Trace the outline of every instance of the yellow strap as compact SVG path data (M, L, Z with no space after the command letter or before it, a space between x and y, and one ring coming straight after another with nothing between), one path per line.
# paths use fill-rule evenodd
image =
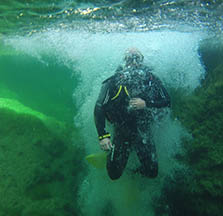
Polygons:
M99 136L99 138L100 140L106 138L110 138L112 136L110 134L106 134L102 136Z
M126 86L124 86L125 93L126 93L128 97L129 95L129 94Z
M112 100L116 99L119 95L122 89L122 85L120 85L119 89L116 95L112 98L110 99ZM127 96L129 96L129 94L126 86L124 86L124 89Z
M116 99L119 95L122 89L122 85L120 85L119 89L116 95L112 98L110 99L112 100Z

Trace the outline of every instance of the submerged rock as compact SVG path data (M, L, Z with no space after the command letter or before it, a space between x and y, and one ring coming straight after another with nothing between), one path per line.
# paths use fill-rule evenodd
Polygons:
M221 216L223 211L223 193L222 195L223 187L223 115L223 65L219 64L214 70L208 70L205 79L202 83L202 85L189 95L183 94L183 91L175 95L173 110L174 114L188 130L191 134L191 138L186 138L182 141L184 149L184 155L178 155L178 159L185 165L187 166L189 171L186 172L178 171L166 179L166 184L164 185L160 205L156 205L157 215L161 215L165 214L173 216L191 215L202 216ZM168 206L168 211L166 210L164 206Z
M206 68L207 71L212 71L220 64L222 64L223 52L223 41L221 37L215 37L207 39L201 41L199 46L199 50L198 50L201 57L201 59Z
M33 110L27 107L15 100L11 99L0 98L0 191L0 216L54 216L58 215L69 216L77 214L77 189L80 181L83 168L82 160L83 154L80 138L77 131L72 126L48 117L41 113Z

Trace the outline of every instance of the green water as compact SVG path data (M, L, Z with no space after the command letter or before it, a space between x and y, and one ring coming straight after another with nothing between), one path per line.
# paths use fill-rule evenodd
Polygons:
M136 1L132 0L120 1L78 1L62 0L53 1L13 0L0 2L0 157L0 216L95 216L112 215L121 216L125 215L136 216L192 216L220 216L222 212L222 142L222 64L222 43L216 36L222 35L222 1ZM127 168L120 180L112 182L108 177L105 169L96 169L85 161L85 155L100 152L93 117L94 106L102 81L113 74L118 65L122 63L124 50L133 46L139 48L145 56L145 63L152 67L155 74L160 77L171 96L172 108L162 121L157 121L152 130L159 157L159 176L155 179L147 179L129 172L139 164L135 153L131 155Z
M77 81L71 79L70 71L66 67L62 66L55 62L55 60L49 58L46 61L48 65L42 64L35 59L29 56L23 55L11 55L9 56L5 55L0 57L1 71L1 83L8 87L9 90L14 93L14 97L18 98L27 106L31 107L44 113L50 116L53 116L61 120L72 121L72 117L75 112L71 96L74 88ZM8 97L7 93L5 93L5 97Z

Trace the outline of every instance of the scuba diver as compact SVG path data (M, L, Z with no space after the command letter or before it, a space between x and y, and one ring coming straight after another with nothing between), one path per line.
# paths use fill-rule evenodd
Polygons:
M147 177L154 178L158 175L158 165L156 149L151 137L151 125L153 121L152 108L157 108L170 107L170 98L166 90L159 79L151 73L151 69L143 64L144 55L136 48L131 48L126 51L124 58L125 63L124 66L119 66L114 75L103 81L100 93L95 105L94 114L95 123L98 134L100 148L104 151L108 151L107 160L107 170L109 177L113 180L120 178L126 166L130 152L135 150L141 164L141 165L136 171ZM106 131L106 119L114 126L114 132L112 142L110 133Z

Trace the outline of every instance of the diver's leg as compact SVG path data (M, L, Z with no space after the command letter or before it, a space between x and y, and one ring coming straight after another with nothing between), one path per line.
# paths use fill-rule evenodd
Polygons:
M158 163L156 149L155 145L149 137L145 136L137 136L135 148L136 148L136 152L139 159L141 163L141 167L139 168L139 172L143 175L147 177L153 178L157 177L158 173Z
M114 147L108 155L107 158L107 170L109 177L113 180L120 178L120 177L122 174L127 163L129 155L129 148L128 144L125 143L121 135L121 133L117 132L114 136L113 143Z

